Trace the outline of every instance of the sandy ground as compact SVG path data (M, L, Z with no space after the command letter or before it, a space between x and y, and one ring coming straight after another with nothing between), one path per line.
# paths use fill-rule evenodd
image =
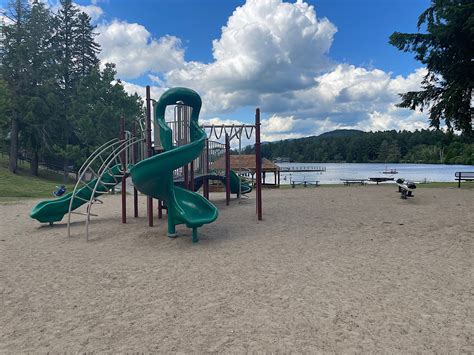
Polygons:
M91 223L91 241L85 242L85 225L76 217L72 237L68 240L64 224L49 228L27 218L34 201L1 206L0 269L0 351L10 353L21 351L52 352L120 351L181 352L329 352L333 353L384 352L474 353L474 190L419 188L414 199L402 201L391 186L341 187L264 190L264 221L256 222L254 194L240 203L235 200L226 208L223 193L210 196L220 209L219 220L200 229L201 242L192 245L190 231L180 226L181 238L171 239L166 237L164 220L149 228L143 215L145 199L141 199L141 219L129 218L129 225L120 224L120 196L105 197L105 205L94 206L99 215Z

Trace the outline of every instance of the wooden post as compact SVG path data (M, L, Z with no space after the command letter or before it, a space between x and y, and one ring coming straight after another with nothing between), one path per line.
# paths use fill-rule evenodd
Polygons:
M260 130L260 110L261 109L257 108L255 118L255 132L256 136L255 141L256 166L256 204L257 214L258 220L262 220L262 193L261 188L262 190L261 181L261 153Z
M121 161L123 174L121 180L121 194L122 214L122 223L126 224L126 168L127 170L126 161L126 153L123 149L120 154L120 159ZM123 148L125 144L125 118L121 116L120 125L120 137L121 143Z
M225 141L225 165L226 185L226 205L230 204L230 152L230 143L229 136L226 132Z
M147 158L149 158L153 155L151 137L151 103L150 90L150 86L146 85L146 136L147 154ZM148 223L151 228L153 225L153 200L151 196L147 196L147 209Z

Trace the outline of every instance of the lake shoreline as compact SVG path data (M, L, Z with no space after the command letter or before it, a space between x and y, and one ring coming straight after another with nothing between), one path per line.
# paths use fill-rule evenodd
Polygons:
M281 167L290 167L301 168L314 166L326 168L324 172L302 172L296 171L281 173L280 178L280 184L285 185L291 184L292 181L319 181L320 184L342 184L341 179L367 179L377 177L382 177L403 178L407 180L426 183L441 182L455 182L455 172L460 171L474 171L474 166L466 165L438 164L428 164L406 163L391 164L379 163L318 163L278 163L277 165ZM269 173L265 181L268 183L274 182L274 177ZM384 171L394 169L398 172L395 174L385 174Z

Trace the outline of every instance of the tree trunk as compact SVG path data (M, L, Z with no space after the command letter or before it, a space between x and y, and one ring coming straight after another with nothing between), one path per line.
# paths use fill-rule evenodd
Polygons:
M38 161L39 163L38 153L33 151L30 164L30 171L31 175L38 176Z
M9 168L10 172L16 174L17 170L18 156L18 135L19 131L18 122L18 118L16 117L16 113L13 113L13 117L11 122L10 145Z
M68 160L67 158L64 158L63 169L63 179L64 183L67 183L69 175Z

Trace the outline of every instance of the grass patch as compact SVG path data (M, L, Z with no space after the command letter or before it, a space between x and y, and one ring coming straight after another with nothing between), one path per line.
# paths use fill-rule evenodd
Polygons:
M46 197L53 198L52 193L56 188L57 185L63 184L63 179L62 175L45 169L40 169L38 178L29 174L29 165L25 164L20 165L16 174L10 173L8 169L8 157L4 156L0 156L0 204L8 203L17 201L22 198L41 198ZM71 180L69 183L65 184L68 191L71 191L74 187L73 183Z
M417 184L417 188L458 188L458 182L430 182L432 183L422 184ZM461 182L461 189L474 189L474 182Z

